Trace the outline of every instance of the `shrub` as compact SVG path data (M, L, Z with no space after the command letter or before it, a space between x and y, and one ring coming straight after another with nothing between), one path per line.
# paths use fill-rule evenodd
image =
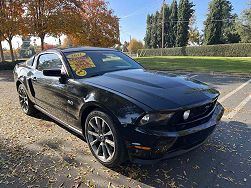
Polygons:
M251 43L238 43L236 44L232 44L212 45L197 46L181 47L174 48L156 49L142 49L138 50L138 56L140 57L155 56L162 56L160 55L167 56L208 56L229 57L251 57Z
M16 64L24 62L26 60L17 60L13 62L6 62L8 61L2 62L0 62L0 70L13 70Z

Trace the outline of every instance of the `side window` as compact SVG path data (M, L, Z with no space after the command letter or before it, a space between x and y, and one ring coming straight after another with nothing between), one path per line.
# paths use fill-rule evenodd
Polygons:
M54 54L44 54L40 56L38 60L37 70L42 71L45 69L61 69L62 67L62 63L58 55Z

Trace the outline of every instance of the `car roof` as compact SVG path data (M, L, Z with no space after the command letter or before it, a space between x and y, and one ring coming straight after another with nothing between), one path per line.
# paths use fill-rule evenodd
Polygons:
M52 51L62 52L65 53L70 52L85 51L118 51L115 49L110 48L106 48L90 47L75 47L71 48L57 48L46 50L47 52Z

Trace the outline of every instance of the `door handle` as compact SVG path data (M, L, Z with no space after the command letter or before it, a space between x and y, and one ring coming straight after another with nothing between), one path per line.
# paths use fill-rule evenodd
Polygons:
M36 77L32 77L33 82L34 81L37 81L37 78Z

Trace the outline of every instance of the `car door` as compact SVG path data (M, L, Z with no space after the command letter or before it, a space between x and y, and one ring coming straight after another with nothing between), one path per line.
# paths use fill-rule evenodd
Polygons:
M68 115L67 114L67 98L66 91L67 87L66 84L60 83L59 78L61 77L57 77L47 76L43 75L43 70L48 69L61 69L61 72L66 72L65 67L63 64L62 59L59 54L53 53L45 53L38 56L37 60L37 64L32 79L32 84L34 89L35 97L35 103L42 108L52 115L61 120L65 122L67 122Z

